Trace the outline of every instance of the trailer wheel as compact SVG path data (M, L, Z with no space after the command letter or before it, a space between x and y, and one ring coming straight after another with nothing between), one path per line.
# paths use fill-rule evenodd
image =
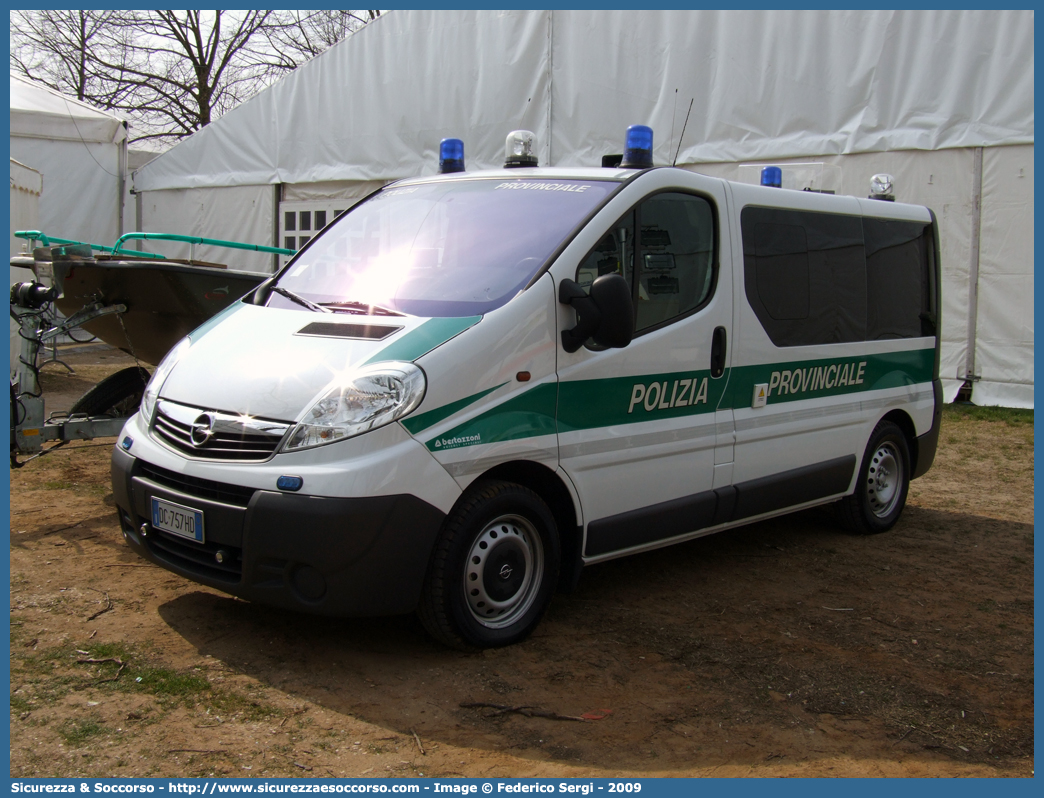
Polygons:
M437 640L456 648L486 648L504 646L521 641L533 631L550 603L558 576L560 549L555 521L545 502L534 492L515 483L490 481L477 484L446 519L429 567L418 612L423 625Z
M860 469L854 493L839 502L841 520L849 530L857 534L877 534L891 529L899 519L906 502L910 480L910 459L908 443L901 429L891 421L881 421L875 428L868 443Z
M115 417L129 416L137 410L149 378L148 372L138 367L129 367L113 374L103 380L89 390L72 406L70 413L91 416L109 415Z

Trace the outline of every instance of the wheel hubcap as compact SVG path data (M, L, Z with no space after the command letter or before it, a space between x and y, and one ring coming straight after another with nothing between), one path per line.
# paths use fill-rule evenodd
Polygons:
M869 506L874 515L881 518L888 516L894 509L899 500L903 477L901 457L893 444L885 441L873 454L867 474L866 494Z
M540 537L533 525L522 516L502 516L487 524L472 544L464 572L464 589L469 609L474 619L488 628L501 628L512 624L532 606L542 581L543 565L543 551Z

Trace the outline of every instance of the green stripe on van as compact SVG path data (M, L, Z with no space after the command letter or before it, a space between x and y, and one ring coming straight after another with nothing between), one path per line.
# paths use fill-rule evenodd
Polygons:
M727 377L711 378L709 370L692 371L592 380L564 381L560 384L558 419L560 432L565 432L647 421L674 418L712 412L717 408L726 387Z
M467 446L472 446L553 434L557 433L555 415L558 390L558 383L551 382L538 385L527 391L426 442L427 449L434 452Z
M935 348L906 351L737 367L732 369L727 393L722 404L723 408L751 407L754 387L758 383L769 385L768 404L772 404L886 389L931 382L934 376Z
M754 384L762 383L772 386L768 404L867 392L931 382L934 374L935 351L931 348L910 351L738 367L715 379L707 369L616 378L543 383L426 442L431 452L570 431L676 418L712 412L719 408L748 408L752 405ZM487 391L429 412L442 415L430 424L418 425L417 430L426 428L491 392Z
M464 398L447 404L435 409L405 419L400 423L412 434L416 434L451 416L508 383L501 384Z
M403 361L412 362L469 328L481 320L481 316L466 317L431 318L391 343L368 359L365 364L382 361Z

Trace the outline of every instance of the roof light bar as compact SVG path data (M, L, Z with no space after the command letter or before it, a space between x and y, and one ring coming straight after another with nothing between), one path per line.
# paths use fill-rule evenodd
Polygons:
M443 174L461 172L465 171L464 160L464 146L462 140L454 138L446 138L441 140L440 147L439 174Z
M782 188L782 171L780 167L776 166L765 166L761 172L761 185L769 187Z
M507 135L505 145L505 159L504 168L538 167L538 159L535 153L535 136L532 132L524 130L516 130Z
M632 125L627 128L623 158L620 168L646 169L653 166L652 152L653 148L653 132L650 127L643 125Z
M894 187L894 179L892 175L885 173L873 175L871 179L871 192L868 198L879 200L895 202Z

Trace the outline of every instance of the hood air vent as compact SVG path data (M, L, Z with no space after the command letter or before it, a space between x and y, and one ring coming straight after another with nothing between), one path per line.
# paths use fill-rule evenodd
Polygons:
M375 325L368 325L344 323L314 322L298 331L297 335L364 340L382 340L404 328L401 326Z

